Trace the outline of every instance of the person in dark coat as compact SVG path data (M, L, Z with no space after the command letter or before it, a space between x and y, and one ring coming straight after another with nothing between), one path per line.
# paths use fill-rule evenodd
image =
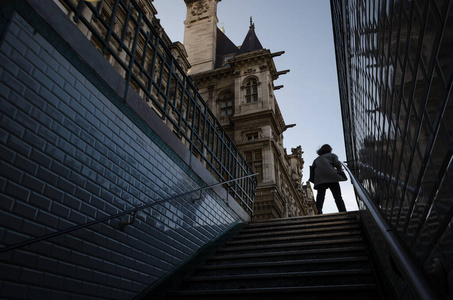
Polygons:
M313 161L314 173L314 189L317 189L316 206L319 214L323 214L322 210L325 198L326 190L330 189L339 212L345 212L346 210L344 202L342 198L339 181L345 181L346 179L337 173L343 171L342 166L339 161L338 156L332 153L332 147L326 143L317 151L318 157Z

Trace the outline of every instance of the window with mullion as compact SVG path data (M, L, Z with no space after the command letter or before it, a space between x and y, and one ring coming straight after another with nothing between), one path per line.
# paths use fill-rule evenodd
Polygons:
M230 92L225 92L220 95L219 100L219 108L220 116L222 117L226 116L233 115L234 111L234 97L232 93Z
M245 93L246 103L249 103L258 101L258 84L256 79L251 79L249 80L248 80L245 86Z
M261 150L253 150L249 151L245 151L244 153L247 161L254 171L259 174L257 176L258 182L261 182L263 179L262 171L263 171L262 153Z

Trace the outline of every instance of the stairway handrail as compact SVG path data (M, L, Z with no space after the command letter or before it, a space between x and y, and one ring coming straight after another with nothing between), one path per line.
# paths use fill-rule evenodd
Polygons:
M355 190L356 194L364 203L385 241L393 258L397 264L404 278L405 278L413 292L418 296L418 299L438 299L438 294L433 289L426 278L424 273L405 248L398 234L387 221L374 201L372 201L370 195L363 186L356 178L348 167L345 162L341 162L344 168L348 173Z
M134 213L134 220L135 218L135 213L138 211L179 198L185 196L198 192L202 193L204 190L209 189L232 182L242 179L257 175L257 173L252 174L217 183L203 187L192 190L179 194L166 198L149 203L112 215L99 219L95 219L95 220L78 225L65 229L54 232L43 236L29 239L6 247L0 248L0 254L9 251L45 240L64 234L70 233L70 232L81 229L116 218ZM201 198L201 195L200 198L192 199L192 203ZM125 224L126 225L131 225L133 222Z

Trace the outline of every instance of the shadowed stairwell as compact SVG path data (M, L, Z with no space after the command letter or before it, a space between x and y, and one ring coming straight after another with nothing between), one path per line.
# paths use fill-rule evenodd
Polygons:
M273 220L250 223L205 261L191 272L178 284L169 290L165 299L381 299L361 231L358 211L314 216Z

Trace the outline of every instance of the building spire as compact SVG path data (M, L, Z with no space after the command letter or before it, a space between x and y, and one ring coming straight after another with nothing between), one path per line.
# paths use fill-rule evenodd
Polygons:
M255 26L253 22L252 17L250 17L250 25L249 30L240 48L239 54L240 53L244 53L263 49L263 48L259 40L256 35L255 30Z
M249 29L254 30L255 28L255 26L253 22L252 21L252 16L250 16L250 25Z

